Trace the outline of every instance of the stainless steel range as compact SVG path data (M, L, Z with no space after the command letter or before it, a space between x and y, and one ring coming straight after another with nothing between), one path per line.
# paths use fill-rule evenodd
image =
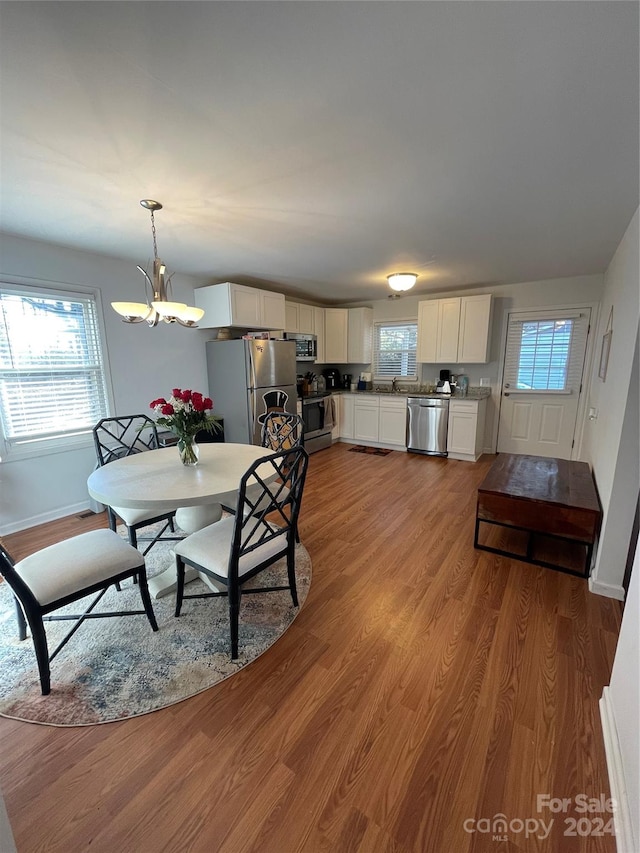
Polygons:
M308 453L312 453L330 446L332 442L331 432L335 424L334 408L331 394L324 394L321 393L302 397L301 403L303 423L303 440L304 446Z

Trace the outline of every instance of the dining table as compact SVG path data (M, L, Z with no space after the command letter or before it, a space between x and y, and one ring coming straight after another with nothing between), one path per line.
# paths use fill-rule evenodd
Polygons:
M261 457L269 455L274 451L258 445L231 443L208 443L200 445L198 464L191 466L182 464L176 447L171 446L133 454L113 461L92 471L87 481L88 494L100 503L114 507L157 510L158 514L180 507L196 507L219 503L224 497L238 489L241 478L250 466ZM174 564L161 573L148 579L150 592L155 599L168 594L176 587L176 570ZM199 575L193 570L188 572L184 582L192 581Z

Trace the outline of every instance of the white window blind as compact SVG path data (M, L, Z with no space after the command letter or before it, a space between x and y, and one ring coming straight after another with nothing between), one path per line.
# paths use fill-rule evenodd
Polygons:
M0 417L5 440L9 446L17 446L89 432L97 421L107 415L107 398L95 299L87 294L63 294L47 290L22 290L0 286Z
M416 378L417 321L398 321L393 322L376 323L374 329L374 359L373 368L374 376L379 379L392 379L396 377Z
M537 314L511 315L509 320L504 375L505 387L510 387L512 391L563 392L578 391L582 374L584 351L589 324L587 315L558 313L554 316L546 312Z

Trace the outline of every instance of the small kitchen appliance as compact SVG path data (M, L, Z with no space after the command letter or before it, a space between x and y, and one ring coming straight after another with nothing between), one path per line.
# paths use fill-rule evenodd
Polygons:
M342 379L342 388L349 391L352 383L352 375L350 374L343 374Z
M451 394L450 375L450 371L447 369L442 369L440 372L440 378L437 384L436 389L436 393Z
M331 390L340 388L340 374L338 370L334 368L327 368L322 371L322 374L325 379L326 383L326 390L330 391Z

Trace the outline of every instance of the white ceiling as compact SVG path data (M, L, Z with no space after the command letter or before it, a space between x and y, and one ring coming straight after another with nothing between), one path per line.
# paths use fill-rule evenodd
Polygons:
M169 270L262 285L304 298L331 301L384 298L388 291L384 276L399 269L419 272L417 292L603 272L638 204L638 3L626 2L233 2L4 2L0 3L1 226L4 231L146 263L152 252L149 216L138 204L139 198L158 198L165 207L156 217L159 251Z

